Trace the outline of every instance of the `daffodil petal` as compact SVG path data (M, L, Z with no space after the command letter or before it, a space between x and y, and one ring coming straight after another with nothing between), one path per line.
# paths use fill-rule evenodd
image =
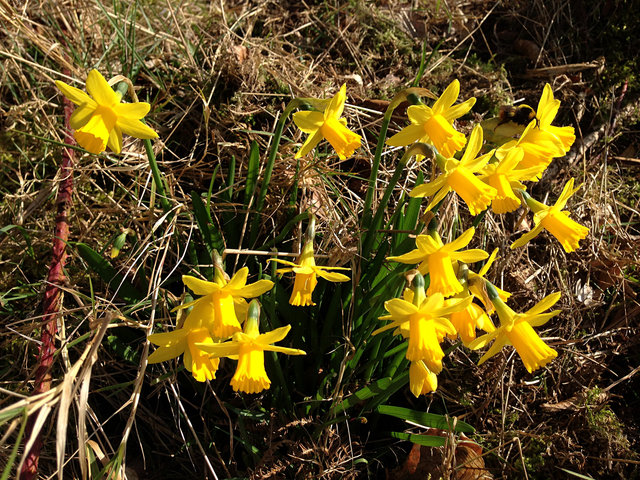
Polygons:
M555 310L544 314L539 314L530 319L527 319L527 323L528 323L533 327L538 327L543 325L549 321L552 318L561 313L561 310Z
M144 117L150 110L150 104L146 102L137 102L133 103L120 103L115 105L114 109L119 118L127 118L133 120L138 120Z
M442 114L447 121L452 122L456 119L464 115L469 112L476 102L476 97L472 97L457 105L453 106L444 112Z
M219 291L221 287L215 283L207 281L191 276L187 275L183 275L182 280L185 285L197 295L201 296L210 294Z
M296 159L301 157L307 154L317 146L320 141L324 138L321 131L319 129L313 133L314 134L309 135L298 152L296 154L294 158Z
M324 116L322 112L314 111L300 111L293 114L293 120L295 124L301 131L305 133L310 134L317 132L324 122Z
M231 290L236 290L241 288L245 286L247 281L248 275L248 271L249 271L248 267L243 267L235 273L224 288Z
M109 132L109 137L107 141L107 146L111 149L113 153L119 154L121 152L123 143L122 132L117 125Z
M394 317L404 317L412 315L418 311L418 307L402 299L395 298L389 300L385 302L385 309Z
M77 105L81 105L85 104L94 109L97 107L96 101L92 99L88 94L83 91L77 88L60 81L56 81L55 84L69 100L73 103Z
M544 298L535 305L524 314L529 315L536 315L549 309L559 301L561 297L561 292L554 292Z
M402 146L406 146L411 144L425 137L425 133L424 128L420 125L415 125L413 124L406 127L396 134L389 138L386 142L386 144L393 147Z
M534 238L541 232L543 228L542 224L539 224L530 231L524 234L511 245L510 248L513 249L521 247L525 245Z
M405 264L414 264L419 263L426 258L426 254L418 249L415 249L411 251L402 255L397 256L393 256L387 257L387 261L393 261Z
M481 261L487 258L489 254L483 250L479 249L470 249L465 251L457 252L451 252L450 257L464 263L473 263Z
M120 97L111 87L102 75L95 69L92 69L87 76L86 87L87 91L96 102L101 105L111 106L120 102Z
M173 346L179 344L184 341L188 333L188 331L184 329L177 329L171 332L167 332L155 333L148 336L148 341L152 343L161 347L168 347Z
M240 348L240 344L235 341L228 341L230 342L218 343L211 344L209 343L195 343L195 346L199 349L210 354L212 358L227 357L231 355L238 355Z
M336 94L330 101L325 110L324 117L325 119L330 117L337 118L341 117L343 112L346 99L346 84L343 84L340 89Z
M453 252L458 250L468 245L471 241L475 233L475 227L471 227L465 231L458 237L450 243L446 244L445 249L449 252Z
M333 272L329 272L321 270L316 270L316 274L320 277L331 282L344 282L352 280L351 278L343 274Z
M263 279L251 284L247 285L240 289L234 290L234 295L239 296L246 298L253 298L258 297L273 288L274 283L269 280Z
M503 348L507 341L506 336L501 338L497 338L491 347L481 358L478 362L478 365L482 365L485 361L497 354Z
M152 129L146 125L140 120L137 120L126 118L118 118L116 125L121 128L122 132L130 136L141 139L150 139L157 138L158 134Z
M74 111L70 119L69 126L74 129L78 129L86 125L95 111L95 101L94 104L86 103L80 104Z
M148 356L147 361L150 364L154 364L159 363L170 360L176 358L184 353L186 347L186 343L182 343L180 344L172 345L168 347L161 346Z
M459 81L455 78L449 85L433 105L432 110L436 113L441 113L445 111L451 107L455 102L458 98L460 89L460 85Z
M284 339L287 335L291 328L290 324L282 327L277 328L269 332L259 335L255 341L264 345L269 345L280 341Z

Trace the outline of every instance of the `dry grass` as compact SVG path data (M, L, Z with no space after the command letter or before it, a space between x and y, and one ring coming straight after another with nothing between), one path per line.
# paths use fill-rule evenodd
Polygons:
M190 191L207 191L213 172L226 179L232 155L237 161L236 185L243 185L250 142L256 140L264 153L282 106L293 96L325 97L346 81L354 113L350 121L370 142L379 125L379 104L412 81L419 64L422 39L432 48L443 40L419 85L439 92L454 78L460 78L463 95L479 97L473 120L495 114L498 105L523 98L534 105L544 82L550 81L562 102L563 123L575 125L579 144L566 158L556 160L544 179L531 189L536 198L554 197L570 175L584 184L571 205L572 216L592 229L578 254L569 254L544 235L525 249L513 251L507 247L525 221L517 215L488 216L478 233L485 248L500 247L501 257L491 272L496 284L513 293L516 304L524 310L552 291L563 291L562 312L542 333L561 354L542 375L528 375L512 351L476 368L477 356L458 349L450 358L437 394L416 400L408 396L402 401L415 408L438 407L474 425L487 454L486 461L495 478L525 478L550 478L563 468L601 478L632 478L637 472L640 343L638 294L640 219L638 80L628 74L629 88L622 94L623 65L599 62L610 39L591 27L589 13L577 12L561 2L521 1L509 8L488 2L441 2L439 9L392 1L373 6L360 2L136 2L0 1L0 63L0 181L2 226L19 225L0 235L0 306L4 317L0 334L0 409L20 400L31 391L41 312L39 304L48 265L61 138L61 101L52 81L83 79L91 66L109 74L134 74L141 96L152 103L151 123L163 139L154 145L177 209L188 208ZM59 387L43 400L60 423L42 422L46 439L41 472L54 473L57 463L83 454L87 439L99 463L113 458L125 437L130 478L215 477L250 475L247 465L255 465L253 478L383 478L383 471L403 461L405 445L390 445L383 432L369 432L365 424L327 428L319 441L313 439L316 418L286 419L274 412L243 420L225 408L229 390L153 380L137 363L148 354L144 335L154 322L173 325L167 299L181 294L181 286L164 283L188 251L167 248L172 235L186 245L196 229L181 219L163 224L161 233L153 230L161 214L149 201L151 181L141 142L126 144L124 156L81 156L77 164L70 239L108 251L112 238L126 228L132 232L114 265L131 279L144 269L151 282L144 286L151 309L130 312L76 255L68 263L60 337L61 352L53 374ZM347 162L300 165L297 211L315 210L324 241L317 248L344 263L356 254L358 216L373 154L366 146ZM284 133L293 141L280 150L267 203L264 239L281 225L285 201L293 187L297 168L292 156L303 138L291 128ZM212 442L223 433L240 429L264 449L256 458L232 443ZM470 219L452 197L443 207L443 232L454 228L453 218ZM20 422L15 421L0 441L0 468L11 451ZM245 213L214 190L218 216L229 211ZM392 155L383 157L380 188L394 171ZM79 475L87 465L84 458L67 463L64 470ZM97 331L88 344L70 345L87 331ZM593 1L593 11L605 11L607 3ZM469 131L471 118L460 123ZM339 202L331 186L343 195ZM104 318L123 318L110 324Z

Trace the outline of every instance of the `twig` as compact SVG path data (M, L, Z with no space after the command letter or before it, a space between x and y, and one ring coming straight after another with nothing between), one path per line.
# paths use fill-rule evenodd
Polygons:
M60 180L57 198L57 215L55 221L55 232L52 245L52 261L49 269L43 303L43 326L38 357L38 366L35 373L35 386L32 395L36 395L49 391L51 387L51 377L50 370L56 348L55 339L62 295L61 287L65 281L65 277L63 269L67 255L66 246L69 234L68 213L72 200L73 185L74 149L64 147L62 155L62 163L60 167ZM41 431L38 431L36 440L26 455L25 461L20 473L20 480L31 480L36 478L42 442ZM76 144L70 130L70 119L74 109L73 105L65 96L64 101L65 131L65 143L71 146ZM28 420L25 442L30 438L37 415L31 415Z

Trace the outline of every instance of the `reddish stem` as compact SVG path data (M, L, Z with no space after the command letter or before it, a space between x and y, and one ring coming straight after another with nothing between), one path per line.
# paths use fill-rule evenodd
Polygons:
M61 303L61 286L65 283L64 267L67 255L66 246L69 234L68 214L72 201L73 183L74 149L64 147L63 151L57 200L57 215L55 221L55 234L52 244L52 261L49 269L43 303L43 319L41 341L38 357L38 366L35 373L35 383L33 396L51 390L51 376L50 369L56 349L55 338L57 331L57 324ZM37 433L37 438L27 455L20 474L20 480L31 480L37 477L39 457L43 443L41 431ZM64 112L66 132L65 137L65 143L69 145L76 145L70 129L70 119L74 109L73 105L68 99L64 97ZM25 438L25 442L30 438L36 414L32 414L28 419Z

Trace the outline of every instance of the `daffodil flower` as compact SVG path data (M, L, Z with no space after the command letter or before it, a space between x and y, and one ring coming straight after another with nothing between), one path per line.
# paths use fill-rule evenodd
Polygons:
M428 369L428 368L422 360L418 360L410 363L409 376L409 380L410 390L417 399L421 395L436 391L438 383L437 382L437 375Z
M523 149L515 148L508 151L508 152L502 160L492 164L487 164L481 172L480 179L497 190L497 195L492 199L491 206L493 212L497 214L502 214L514 211L520 206L521 201L514 191L514 188L522 190L527 188L519 181L532 178L538 173L539 169L535 167L527 169L516 169L522 160L524 153Z
M569 126L560 127L551 125L557 114L561 101L554 98L553 91L550 85L546 83L538 105L536 115L538 122L537 128L541 131L546 132L556 137L561 143L564 153L567 153L575 140L575 131L573 127Z
M561 296L559 292L554 293L546 297L526 312L521 314L516 313L501 300L491 284L487 284L487 289L497 311L501 324L496 330L480 337L473 341L469 346L475 350L483 347L494 340L493 346L480 358L479 365L498 353L507 344L514 346L529 373L544 366L557 356L557 352L545 344L532 327L543 326L548 320L558 314L561 310L557 310L547 313L542 313L557 303Z
M279 274L294 272L295 278L293 290L289 302L293 306L302 306L315 305L312 299L312 294L318 282L317 277L320 277L332 282L343 282L351 280L347 275L331 272L327 270L350 270L349 268L341 267L329 267L317 266L315 262L313 246L313 240L306 241L297 263L287 261L279 259L271 259L271 261L290 266L292 268L285 268L279 269L275 272Z
M114 91L100 73L95 69L90 71L87 78L86 87L88 94L77 88L56 80L56 85L69 100L78 106L73 113L70 120L70 127L75 129L74 137L79 145L88 151L95 154L103 152L107 146L115 153L120 153L122 149L122 133L138 138L147 139L157 138L157 133L140 121L150 111L150 106L147 102L121 103L122 95Z
M449 243L444 244L438 234L430 235L417 235L416 240L416 249L399 256L388 257L387 260L394 261L405 264L419 264L417 268L422 275L429 273L430 279L428 294L440 293L445 296L450 296L463 291L463 287L457 278L454 269L454 261L472 263L486 259L490 254L480 249L472 249L464 251L457 251L469 244L475 232L473 227L462 233L457 239Z
M453 126L453 121L467 113L472 108L476 101L473 97L459 104L454 106L460 92L460 82L456 79L448 86L431 108L425 105L413 105L408 107L407 112L411 124L387 140L387 144L391 146L405 146L416 142L427 143L435 146L439 153L446 157L452 157L454 153L462 149L466 142L465 135L455 130Z
M490 318L480 306L471 302L463 309L458 311L452 312L449 319L457 333L448 337L454 340L458 335L466 347L476 338L476 329L480 329L486 332L491 332L495 330L493 323ZM454 296L446 302L455 301L460 299L473 298L467 290L461 294Z
M554 205L550 207L533 199L523 191L523 195L528 206L534 213L534 219L535 227L530 231L522 236L511 245L512 249L520 247L526 244L540 233L544 229L550 232L561 244L566 252L569 253L579 248L579 241L583 239L587 236L589 229L569 218L569 212L561 210L565 207L568 200L580 187L573 188L574 180L572 177L564 187L563 191Z
M183 283L197 295L201 295L202 297L178 308L193 307L187 318L207 327L213 337L226 338L241 330L238 315L241 319L246 314L247 306L246 298L258 297L273 287L273 282L266 280L260 280L255 283L247 285L248 267L241 268L228 282L217 267L213 283L187 275L183 276Z
M482 148L483 140L483 130L478 124L472 132L466 149L461 159L457 160L453 158L442 159L441 166L444 172L431 182L419 185L410 192L410 197L422 197L435 195L425 210L430 210L447 195L452 189L467 203L471 215L476 215L487 208L498 192L495 188L483 182L473 174L482 169L493 155L493 151L476 158Z
M249 393L258 393L270 387L271 382L266 373L264 362L264 351L272 351L292 355L307 355L303 350L272 345L285 338L291 327L290 325L278 328L270 332L259 334L259 305L256 299L249 304L248 316L244 326L244 331L235 333L231 341L215 344L207 343L197 344L197 347L209 353L212 358L228 357L237 358L238 362L236 370L230 382L234 390Z
M341 117L344 110L346 98L346 84L343 84L339 91L328 103L324 111L298 111L293 116L293 120L300 130L309 135L294 158L298 158L310 152L323 138L327 139L342 161L352 155L355 150L361 146L361 137L347 128L345 119Z
M209 355L200 349L196 344L215 344L215 340L211 337L208 329L200 323L200 319L192 317L187 319L182 327L171 332L155 333L148 336L148 340L159 347L148 358L148 364L154 364L169 360L184 354L183 360L185 367L197 381L202 382L214 379L219 365L219 359L211 359Z
M381 316L379 320L391 320L392 322L374 331L372 335L378 334L390 329L395 329L404 336L408 336L409 341L406 358L413 362L422 360L430 371L436 374L442 370L442 359L445 355L439 344L445 336L455 334L456 330L447 317L453 312L464 308L471 302L472 297L445 304L443 295L438 292L426 298L424 291L424 281L420 275L420 282L414 291L411 303L405 299L395 298L385 302L385 308L390 315Z

